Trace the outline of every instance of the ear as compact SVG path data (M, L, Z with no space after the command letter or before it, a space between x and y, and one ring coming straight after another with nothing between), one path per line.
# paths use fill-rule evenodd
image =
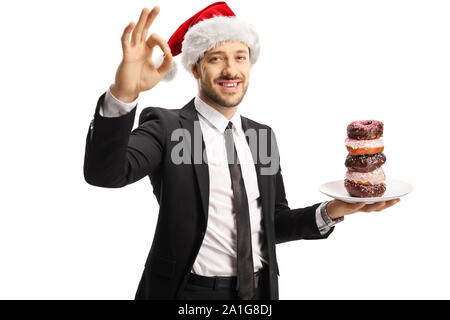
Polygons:
M194 77L194 78L198 80L200 77L199 69L199 65L200 64L197 63L193 64L191 70Z

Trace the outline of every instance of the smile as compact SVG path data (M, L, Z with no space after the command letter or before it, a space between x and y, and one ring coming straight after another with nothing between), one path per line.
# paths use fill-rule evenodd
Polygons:
M220 87L227 91L237 91L237 90L240 86L242 81L240 80L222 80L217 82Z
M220 85L223 85L221 86L229 87L233 87L237 86L238 83L230 83L228 84L224 83Z

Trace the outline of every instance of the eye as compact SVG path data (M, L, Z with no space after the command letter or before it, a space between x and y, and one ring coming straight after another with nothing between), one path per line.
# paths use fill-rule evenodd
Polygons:
M242 61L247 59L246 56L238 56L237 59Z
M212 57L210 60L210 62L215 62L220 60L220 57Z

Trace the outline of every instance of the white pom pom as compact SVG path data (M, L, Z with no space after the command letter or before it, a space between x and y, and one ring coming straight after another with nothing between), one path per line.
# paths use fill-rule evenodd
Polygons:
M177 64L173 59L172 61L172 67L168 70L163 79L163 80L168 81L170 81L174 79L176 75L177 71Z
M177 71L177 65L174 59L172 59L172 67L167 71L162 80L166 81L170 81L174 79L176 75ZM164 59L164 57L165 56L161 55L156 59L155 66L158 68L162 63Z

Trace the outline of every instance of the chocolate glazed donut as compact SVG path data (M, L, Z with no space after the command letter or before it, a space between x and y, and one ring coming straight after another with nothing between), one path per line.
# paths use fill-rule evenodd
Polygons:
M379 121L375 120L364 120L360 121L354 121L349 124L347 128L347 133L348 137L352 139L363 140L370 140L377 139L383 135L383 123Z
M386 162L386 158L383 152L371 155L365 155L353 156L349 153L345 161L345 165L349 170L359 172L370 172L382 166Z
M368 186L356 183L356 182L346 179L344 181L344 185L350 195L354 197L366 198L373 197L379 197L383 195L386 190L386 186L385 183L382 183Z

